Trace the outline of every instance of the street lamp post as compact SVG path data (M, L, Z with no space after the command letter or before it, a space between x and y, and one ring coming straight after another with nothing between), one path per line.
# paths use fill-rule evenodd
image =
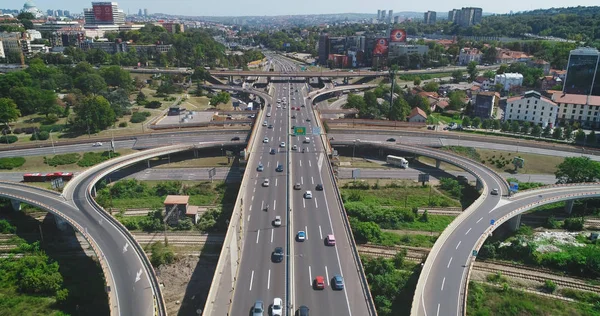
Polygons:
M52 128L49 132L49 134L53 150L54 155L56 155L55 148L53 141L52 134L53 130Z
M354 140L353 148L352 161L354 161L355 153L356 143L361 141L359 140L361 139L358 139Z

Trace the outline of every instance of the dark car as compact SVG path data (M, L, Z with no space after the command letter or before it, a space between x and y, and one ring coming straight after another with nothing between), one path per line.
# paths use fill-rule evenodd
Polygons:
M323 185L321 184L317 184L315 188L315 190L319 191L323 191Z
M274 155L275 153L276 155L276 150L273 148L270 149L270 154Z
M241 138L236 136L232 138L231 141L239 141L240 139Z
M337 290L342 290L344 287L344 283L343 279L341 275L335 275L332 280L333 288Z
M272 255L272 261L277 263L283 261L284 255L283 248L281 247L276 247L273 252Z
M311 119L309 118L306 119L307 122L311 122Z
M309 316L309 309L308 307L303 305L298 310L296 314L298 316Z
M394 142L397 140L394 138L388 138L387 141L390 142Z
M283 170L283 165L281 164L279 164L276 169L277 172L282 172Z

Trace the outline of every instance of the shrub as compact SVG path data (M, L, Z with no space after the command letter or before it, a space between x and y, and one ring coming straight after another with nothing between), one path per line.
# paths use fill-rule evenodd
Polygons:
M150 260L154 267L159 267L160 265L173 263L175 258L173 251L160 242L156 242L150 246L150 250L152 254Z
M65 130L66 126L63 124L54 124L52 125L44 125L40 126L39 130L42 131L51 132L49 131L56 132L60 132L64 130Z
M40 131L40 132L32 134L31 139L32 141L37 140L48 140L50 136L48 132L44 131Z
M0 158L0 169L3 169L10 170L14 168L17 168L21 166L26 162L25 158L21 157L8 157L6 158Z
M49 114L45 119L45 124L52 124L56 123L59 119L59 117L55 114Z
M136 220L126 219L122 221L123 225L129 230L138 230L139 228L139 224Z
M106 151L100 153L98 152L90 152L84 153L83 157L77 163L78 166L83 167L89 167L97 164L120 155L119 153L118 153Z
M127 127L128 123L126 122L120 122L118 126L121 127Z
M545 280L543 288L546 290L550 293L554 293L556 291L557 287L557 286L553 281L549 280Z
M3 144L7 144L5 143L11 144L17 141L18 139L18 137L13 135L4 135L0 137L0 143Z
M192 221L188 218L180 220L179 221L177 226L177 230L191 230L193 226L193 225Z
M137 113L133 113L131 117L130 122L135 123L140 123L145 121L147 119L145 118L151 115L151 113L149 112L135 112Z
M152 102L148 102L145 106L145 108L156 109L161 107L162 105L163 104L159 101L150 101Z
M77 162L80 158L81 156L77 153L68 153L70 154L66 154L56 155L51 158L44 157L44 163L45 163L51 166L66 165L73 164Z
M579 231L583 230L584 224L584 219L582 218L566 218L563 224L563 228L570 231Z
M0 233L7 234L12 234L16 233L16 227L12 225L6 220L2 219L1 221L0 219Z

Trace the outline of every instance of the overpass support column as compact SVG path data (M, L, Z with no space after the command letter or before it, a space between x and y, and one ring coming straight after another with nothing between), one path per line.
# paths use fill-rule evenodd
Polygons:
M343 82L345 82L343 83L347 85L349 81L349 78L348 77L344 77Z
M436 160L436 168L439 169L441 165L441 160Z
M510 227L511 231L515 231L519 229L521 221L521 214L518 214L518 215L512 218L508 221L509 229Z
M228 84L232 84L233 82L233 76L229 76L228 79Z
M199 154L198 155L198 150L196 149L194 149L194 158L198 158Z
M56 215L54 215L54 217L57 229L58 229L61 231L65 231L68 229L69 225L69 223L62 218Z
M571 214L573 209L574 203L575 200L567 200L565 204L565 212L569 215Z
M18 200L13 200L15 199L11 200L11 204L14 211L20 211L21 209L21 202Z
M483 189L483 184L478 178L476 181L476 190L478 191Z

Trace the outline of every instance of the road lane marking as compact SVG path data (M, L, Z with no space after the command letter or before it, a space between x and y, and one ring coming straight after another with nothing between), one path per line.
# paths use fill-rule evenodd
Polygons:
M462 241L459 241L455 249L459 249L458 248L460 245Z
M249 214L247 220L249 223L250 219L250 215Z
M314 198L316 208L318 208L318 205L316 197L315 200Z
M257 180L255 180L255 186L257 184Z
M327 266L325 266L325 269L327 281L328 286L330 286L330 281L328 271Z
M276 207L276 200L274 200L274 206L273 208L275 211Z
M314 179L311 175L311 184L314 184ZM256 184L256 183L255 182L255 184Z
M269 268L268 273L268 278L267 289L270 289L270 279L271 271Z
M439 316L440 306L440 304L438 303L436 316Z
M251 200L254 201L254 196L252 196Z
M483 218L482 216L476 223L479 223Z
M256 186L253 190L253 193L257 192L256 191Z
M308 268L309 270L309 285L313 286L312 285L312 275L311 268L310 264Z
M257 231L256 243L260 242L259 241L260 229L258 230Z
M305 201L307 200L303 199L303 208L307 208L306 207Z
M250 205L249 210L250 212L252 209L252 205Z
M464 234L467 235L472 229L473 228L469 228L467 232Z
M270 241L272 244L273 241L274 229L271 229L271 237Z
M320 224L319 226L319 230L320 238L323 239L322 234L322 230Z
M448 269L451 263L453 258L451 257L448 263L447 267Z
M303 184L303 177L301 175L301 184Z
M262 201L261 204L261 210L264 210L264 201Z
M270 167L270 161L268 161L267 166L268 167Z
M445 281L446 278L444 276L441 287L441 291L443 291L444 287Z
M308 240L308 230L306 225L305 228L305 239Z
M302 165L302 161L300 159L299 162L300 168Z
M275 181L275 185L276 187L278 183L278 179L276 177Z
M254 274L254 270L252 270L250 283L249 290L250 291L252 290L253 278Z
M312 167L311 161L309 159L308 163L309 161L309 167Z

